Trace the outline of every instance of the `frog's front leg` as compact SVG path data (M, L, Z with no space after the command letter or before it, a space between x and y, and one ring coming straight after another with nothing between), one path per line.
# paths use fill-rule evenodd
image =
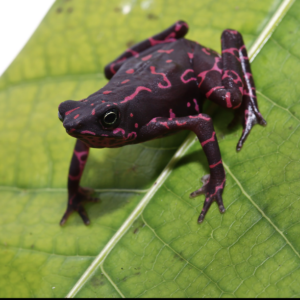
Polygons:
M118 70L126 60L134 56L138 57L140 53L158 44L175 41L177 39L184 37L188 30L188 26L186 22L182 21L177 21L177 22L162 32L139 43L126 50L126 51L115 60L106 66L104 70L107 79L111 79Z
M221 38L222 48L222 57L214 56L208 53L210 59L213 63L210 69L202 69L200 60L203 53L198 46L199 51L194 56L194 60L195 70L198 75L200 91L209 99L224 107L235 109L241 115L244 130L240 139L237 145L237 151L241 149L248 135L255 124L266 125L266 122L259 111L256 96L256 91L247 53L241 34L233 30L225 30L222 34Z
M141 129L141 136L145 139L152 139L155 137L163 135L171 131L186 130L194 131L197 136L206 155L209 165L210 171L210 175L205 177L206 181L202 187L190 194L191 198L198 196L200 194L205 194L205 202L201 213L198 219L199 224L203 221L206 214L213 201L216 200L219 207L220 212L224 214L225 210L223 203L222 195L225 184L225 173L217 140L211 119L208 115L200 114L199 115L176 118L156 118L151 121Z
M89 147L81 141L77 139L75 146L69 170L68 181L68 202L66 211L63 216L60 222L60 225L64 225L69 216L73 211L77 211L86 225L90 223L89 219L83 205L84 202L94 202L98 200L91 197L93 190L83 188L79 186L80 181L89 153Z

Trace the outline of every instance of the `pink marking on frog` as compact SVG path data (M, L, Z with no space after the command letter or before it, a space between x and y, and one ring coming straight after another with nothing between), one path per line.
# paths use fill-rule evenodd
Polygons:
M241 100L235 107L232 108L234 109L239 108L241 106L242 102Z
M220 161L214 164L208 166L211 168L213 168L220 164L222 164L222 160L220 160Z
M110 107L110 104L107 104L109 105L105 105L108 107Z
M96 133L86 130L84 131L82 131L81 134L87 134L96 135Z
M249 112L250 111L246 109L244 112L245 117L245 121L247 121Z
M138 123L135 123L135 128L138 128Z
M133 115L134 114L130 113L130 117L133 117Z
M235 71L231 70L226 70L223 75L222 78L223 81L225 78L229 78L236 84L241 83L241 86L238 87L240 91L241 95L243 95L244 84L243 83L241 79L237 73ZM236 75L237 78L235 79L231 78L233 77L229 75L229 71L230 72Z
M188 53L190 52L187 53L190 59L193 59L194 58L194 54L192 53Z
M116 134L121 131L123 135L125 134L125 130L121 128L117 128L113 130L113 133Z
M92 103L91 106L94 106L94 103Z
M140 60L145 61L146 61L150 59L152 57L151 53L150 55L148 55L144 57Z
M134 73L134 69L130 68L132 69L129 69L125 72L128 74L133 74Z
M178 31L184 26L187 28L189 28L187 24L185 23L179 24L181 23L176 23L175 28L176 33Z
M237 34L238 32L235 30L225 30L228 32L233 34Z
M210 49L206 48L202 48L201 50L207 55L211 55L211 54L208 50Z
M196 118L202 119L206 121L210 121L211 119L209 117L205 117L201 114L200 114L196 116L189 116L190 119L198 119Z
M231 99L231 95L230 92L227 92L225 96L226 100L227 107L230 108L232 107Z
M125 51L131 53L133 56L138 57L139 55L139 53L129 48Z
M222 74L222 70L219 68L217 64L220 62L221 58L219 57L215 57L215 62L212 68L208 70L202 72L198 74L198 77L201 77L201 80L198 86L200 89L200 87L202 84L207 74L208 73L212 71L216 71L220 73L221 74Z
M213 132L212 137L203 142L201 142L201 145L202 147L208 143L211 142L215 141L215 132Z
M243 95L249 96L250 97L256 98L258 97L254 96L252 92L249 93L245 90L244 89Z
M95 109L92 110L92 115L95 115Z
M158 123L164 126L168 129L169 129L168 123L166 122L160 122Z
M224 188L225 180L227 179L224 179L222 183L218 186L215 187L215 193L211 195L211 197L215 196L218 191L219 190Z
M176 122L175 120L176 125L181 126L185 125L187 122L179 123L180 122L176 120Z
M161 49L156 52L161 53L165 53L169 54L173 52L174 50L175 49L163 50Z
M147 126L151 124L149 123L156 123L157 122L157 118L154 118L150 120L146 125Z
M107 95L105 94L109 94L113 91L104 91L103 94Z
M214 87L206 93L206 98L209 98L211 94L215 91L219 89L224 89L224 86L218 86Z
M132 132L128 134L126 139L128 139L132 137L134 138L132 139L136 139L137 135L136 132Z
M163 80L168 84L166 86L161 84L162 83L158 83L158 87L161 88L167 88L171 87L171 83L170 82L164 73L156 73L155 68L154 66L150 66L151 73L155 75L159 75L163 76Z
M190 107L191 106L190 102L187 102L187 107Z
M177 35L173 32L169 34L165 39L161 41L162 40L154 40L152 37L148 39L152 47L153 46L159 44L165 43L174 42L177 40L174 37Z
M80 179L86 162L87 156L89 151L78 151L74 150L74 154L78 160L79 162L79 174L76 176L72 176L70 173L68 177L72 180L78 180ZM71 199L70 202L72 201Z
M230 48L222 50L222 54L225 53L229 53L236 57L239 62L241 61L239 55L239 50L236 48Z
M166 63L171 63L173 61L171 60L166 60Z
M194 70L192 69L188 69L186 70L185 70L183 74L182 74L180 78L183 83L187 83L191 81L197 80L197 78L193 77L190 78L186 80L184 78L186 75L187 74L191 72L195 73L194 72Z
M68 115L74 111L80 108L81 107L76 107L78 108L75 108L66 112L65 115Z
M174 118L177 116L173 113L172 109L169 110L170 116L170 118Z
M81 115L78 114L74 116L74 119L76 119Z
M121 84L124 84L130 81L129 79L122 81Z
M115 74L117 72L114 70L114 66L118 63L123 61L127 59L128 58L124 57L120 59L110 65L110 72L111 70L112 74Z
M199 106L196 99L193 99L193 100L195 104L195 109L199 114L200 110L199 112Z
M135 98L135 97L139 92L144 90L150 92L152 92L152 90L148 88L142 86L138 86L135 91L134 93L129 96L125 97L125 99L119 103L124 103L131 100Z
M110 70L112 74L115 74L116 72L114 69L115 63L112 63L110 66Z

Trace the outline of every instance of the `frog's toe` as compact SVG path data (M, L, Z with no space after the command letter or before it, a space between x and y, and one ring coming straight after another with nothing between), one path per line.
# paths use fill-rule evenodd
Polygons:
M202 211L201 212L198 219L198 223L202 223L204 219L206 214L210 207L213 201L213 197L207 197L205 200Z
M76 209L71 206L68 206L68 207L62 218L60 222L61 227L62 226L64 225L71 214L72 213L76 210L82 219L85 225L89 225L90 223L90 221L84 208L82 205L78 205Z
M222 195L219 193L217 193L216 197L216 201L218 205L220 213L223 213L221 214L225 213L226 210L223 203Z
M206 196L205 202L204 203L203 208L200 214L198 219L198 223L202 223L205 217L205 216L209 209L211 205L214 201L216 201L218 205L220 213L225 213L226 210L223 203L222 197L222 193L223 192L219 191L215 194L211 194L207 193Z
M62 218L60 222L60 226L63 226L66 222L70 215L74 210L72 207L68 206L68 207Z
M83 206L84 203L89 202L99 202L99 198L93 197L94 191L93 189L79 187L77 192L71 196L70 197L68 203L67 209L62 218L60 222L61 226L65 224L65 223L69 217L74 211L78 212L78 213L82 219L85 225L89 225L90 221L86 212Z
M262 126L266 126L267 124L266 120L264 119L260 113L258 113L256 117L257 117L257 123L261 125Z
M210 179L210 175L208 174L204 175L201 179L202 183L203 181L203 186L199 189L195 191L190 194L190 198L194 198L198 196L206 193L206 189L207 185L208 184Z
M247 137L250 133L252 129L255 124L258 124L262 126L266 126L267 124L266 120L262 117L261 113L257 110L255 111L250 107L249 109L244 111L243 131L240 139L235 150L240 151Z
M203 182L203 186L199 189L190 194L190 198L193 198L201 194L205 194L206 196L202 211L201 212L198 219L198 223L202 223L208 210L213 202L216 201L218 205L220 213L224 213L226 211L223 203L222 194L224 188L225 180L224 178L220 184L214 183L216 184L212 184L210 181L210 175L208 174L201 178L202 182Z
M79 206L78 211L78 213L82 219L85 225L89 225L90 223L90 221L86 212L83 206Z

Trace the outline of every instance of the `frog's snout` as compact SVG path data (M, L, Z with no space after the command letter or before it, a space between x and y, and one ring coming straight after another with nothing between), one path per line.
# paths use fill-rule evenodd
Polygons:
M58 117L61 122L63 122L64 121L64 117L61 115L59 111L58 112Z
M78 101L69 100L64 102L63 102L59 105L58 110L58 117L61 122L63 122L63 125L67 131L68 132L73 131L77 129L82 127L82 125L83 125L79 119L80 113L78 113L82 107L82 103Z

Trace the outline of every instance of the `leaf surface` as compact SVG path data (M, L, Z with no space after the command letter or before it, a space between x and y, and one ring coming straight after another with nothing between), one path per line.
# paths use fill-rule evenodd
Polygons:
M251 47L279 6L281 1L233 1L225 5L223 1L193 1L175 6L166 1L108 2L72 0L56 2L31 39L0 80L0 117L1 157L5 158L0 168L0 192L2 200L0 206L0 297L64 297L74 286L83 273L89 275L73 296L130 297L243 296L299 296L298 280L299 248L297 213L299 209L298 138L300 111L297 104L300 92L297 85L299 76L298 17L300 10L299 4L295 3L261 51L257 55L252 65L258 91L260 110L270 124L265 128L255 127L240 154L234 151L241 130L227 131L226 126L232 114L219 109L213 117L227 173L227 182L223 198L228 211L222 216L213 204L203 224L199 226L196 221L203 204L203 196L192 200L188 198L189 193L199 187L199 179L209 171L206 161L199 144L195 141L176 166L172 164L169 176L149 199L149 203L132 225L126 221L149 194L150 188L186 137L185 133L135 146L91 151L81 185L95 187L101 198L101 204L86 206L92 222L90 227L84 227L78 216L72 216L64 228L59 227L58 223L66 205L66 179L74 141L66 135L56 117L57 105L65 99L82 99L104 85L103 67L129 46L162 30L178 19L185 19L191 25L188 37L216 50L220 50L219 39L222 30L229 27L239 30L243 34L247 47ZM88 268L122 226L125 234L113 246L92 274Z

